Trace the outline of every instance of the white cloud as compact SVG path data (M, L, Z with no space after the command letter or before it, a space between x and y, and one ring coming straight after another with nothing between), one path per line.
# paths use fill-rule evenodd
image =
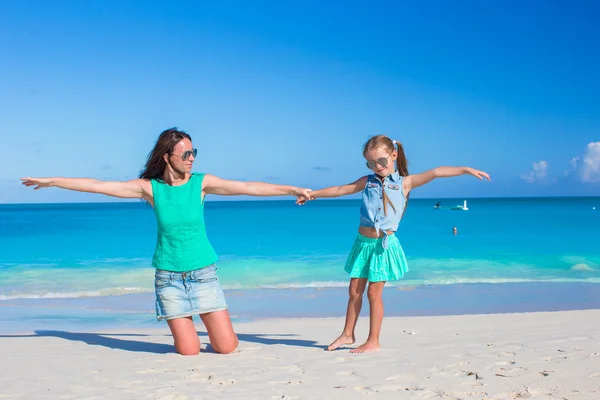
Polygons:
M586 147L582 160L580 167L581 169L581 180L584 182L600 182L600 141L598 142L590 142Z
M565 171L564 176L568 176L569 174L577 169L578 163L580 161L580 157L574 157L570 162L570 167L566 170Z
M578 180L584 183L600 183L600 141L588 143L581 155L572 158L569 162L569 166L564 170L563 177L570 179ZM542 182L556 182L559 177L549 177L548 173L549 169L549 163L544 160L532 163L531 169L527 172L521 175L521 178L528 183Z
M547 172L549 165L547 161L541 160L537 162L533 162L532 168L529 172L522 175L522 179L529 183L533 183L537 181L541 181L546 179L548 174Z

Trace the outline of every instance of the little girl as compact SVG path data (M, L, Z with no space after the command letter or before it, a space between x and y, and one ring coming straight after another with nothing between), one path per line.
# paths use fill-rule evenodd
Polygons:
M332 198L356 193L362 190L362 202L358 235L346 262L345 271L350 274L349 297L344 331L328 348L329 352L342 345L349 345L355 342L354 330L362 305L362 298L368 281L369 283L367 294L370 306L370 329L367 341L350 352L357 353L375 350L380 347L379 337L384 311L382 299L382 292L386 281L399 280L408 270L406 259L402 248L395 234L406 207L407 201L411 190L438 178L469 174L481 179L490 179L487 173L468 167L438 167L416 175L408 175L407 161L402 145L383 135L371 137L364 145L363 152L367 167L375 173L362 177L351 184L331 187L310 192L311 198L299 196L297 200L299 204L318 198Z

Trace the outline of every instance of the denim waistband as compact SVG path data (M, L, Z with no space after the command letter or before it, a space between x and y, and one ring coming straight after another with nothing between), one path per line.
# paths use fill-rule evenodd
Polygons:
M208 266L193 270L187 271L171 271L159 269L155 269L155 276L159 276L162 278L172 280L180 280L184 279L188 277L192 279L204 277L208 275L216 273L217 268L215 264L213 264Z

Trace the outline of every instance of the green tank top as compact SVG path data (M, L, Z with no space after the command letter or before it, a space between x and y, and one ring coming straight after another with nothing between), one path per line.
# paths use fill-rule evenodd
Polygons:
M204 218L204 202L201 195L202 185L204 174L193 173L185 184L178 186L172 186L158 180L151 180L154 202L154 206L158 227L156 247L152 262L153 267L169 271L180 272L194 270L214 264L217 260L217 255L207 237Z

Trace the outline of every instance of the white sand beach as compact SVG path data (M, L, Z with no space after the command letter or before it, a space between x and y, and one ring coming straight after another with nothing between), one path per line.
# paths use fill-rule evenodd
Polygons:
M206 350L206 335L202 333L203 351L199 356L185 357L174 353L167 327L125 332L85 332L43 331L20 335L0 335L0 399L160 399L164 400L203 399L351 399L364 397L397 399L600 399L600 310L563 312L392 318L384 319L381 350L375 353L351 354L346 348L327 353L323 348L340 333L343 323L341 318L311 319L267 319L234 324L241 340L238 351L229 355L219 355ZM361 318L358 325L357 341L366 339L368 320Z

